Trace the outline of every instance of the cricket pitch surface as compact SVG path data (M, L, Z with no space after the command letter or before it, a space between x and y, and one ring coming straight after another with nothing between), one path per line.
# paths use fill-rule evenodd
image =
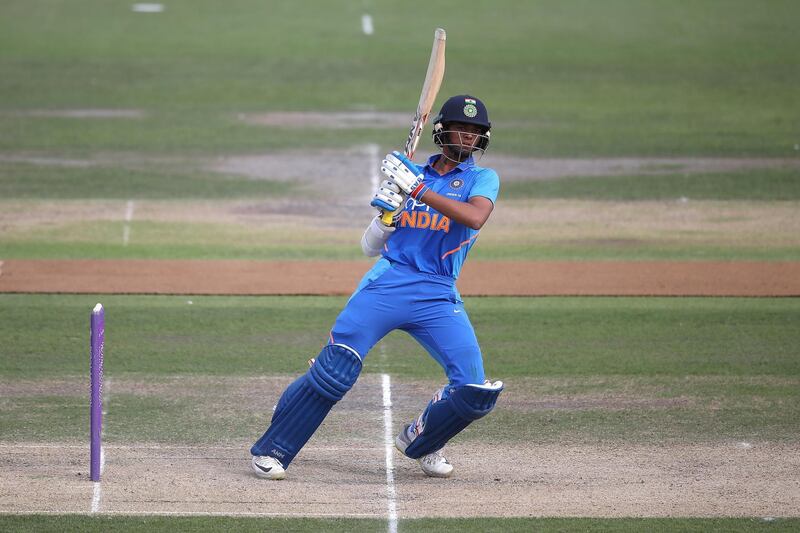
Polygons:
M385 431L387 412L395 427L415 413L420 389L429 384L398 382L390 386L391 403L386 406L386 377L366 373L333 412L288 470L286 481L269 481L258 478L250 471L249 441L194 446L113 440L105 444L102 482L92 484L88 477L88 443L6 443L0 446L0 513L70 513L316 517L386 517L391 509L399 518L496 516L603 517L789 517L800 508L800 447L797 443L729 442L678 444L647 443L569 444L510 442L501 437L468 441L457 439L445 449L456 470L452 479L426 478L416 463L393 449L392 438ZM269 386L265 406L291 378L276 377L267 379L235 378L242 389ZM519 394L509 382L509 396ZM116 382L117 389L136 385ZM113 424L113 395L109 421ZM480 494L480 505L473 504Z

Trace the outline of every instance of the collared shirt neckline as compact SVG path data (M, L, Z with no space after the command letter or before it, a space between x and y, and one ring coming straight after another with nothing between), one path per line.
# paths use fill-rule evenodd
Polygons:
M439 175L437 170L433 169L433 165L438 158L443 156L443 154L434 154L429 157L425 168L429 167L434 175L438 177L445 177L450 175L456 172L456 171L461 172L465 171L474 166L474 161L472 155L466 160L460 163L453 169L447 173L443 175Z

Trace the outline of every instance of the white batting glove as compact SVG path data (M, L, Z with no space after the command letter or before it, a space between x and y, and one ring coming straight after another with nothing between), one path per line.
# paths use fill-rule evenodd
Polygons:
M399 187L403 192L416 199L421 199L422 195L430 188L423 183L424 176L417 166L412 162L403 154L397 151L391 153L386 155L382 162L381 171L388 179Z
M385 211L393 212L401 208L405 202L407 195L401 191L400 187L395 183L389 180L384 180L380 185L374 195L370 205L381 209Z

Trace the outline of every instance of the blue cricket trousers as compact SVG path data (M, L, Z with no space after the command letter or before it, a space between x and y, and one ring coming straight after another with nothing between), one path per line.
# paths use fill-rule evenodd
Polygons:
M330 342L347 345L355 350L364 359L372 347L393 329L404 330L420 343L445 371L451 385L482 384L485 378L482 357L475 333L451 277L422 273L411 267L394 263L382 258L365 276L337 318L330 334Z

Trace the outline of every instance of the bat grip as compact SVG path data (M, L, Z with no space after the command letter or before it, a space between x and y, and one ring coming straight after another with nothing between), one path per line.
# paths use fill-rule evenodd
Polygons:
M383 211L382 215L381 216L381 222L386 226L391 226L393 222L393 212L389 211Z

